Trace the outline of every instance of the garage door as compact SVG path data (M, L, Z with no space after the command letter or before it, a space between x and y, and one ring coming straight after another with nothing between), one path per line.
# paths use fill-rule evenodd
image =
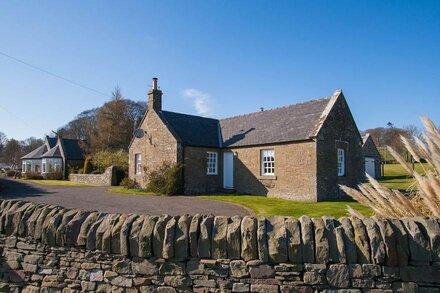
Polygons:
M366 157L365 160L365 172L371 176L371 177L375 178L375 159L373 158Z

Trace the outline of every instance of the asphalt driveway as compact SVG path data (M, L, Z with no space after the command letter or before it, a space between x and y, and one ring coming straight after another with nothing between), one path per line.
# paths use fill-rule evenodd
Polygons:
M79 187L51 186L32 183L23 181L0 177L0 199L17 199L62 206L68 208L78 208L86 210L97 210L102 212L117 213L132 213L154 215L167 214L171 215L196 214L208 214L229 216L238 215L243 216L252 213L245 208L238 205L186 196L145 196L117 194L106 192L110 187Z

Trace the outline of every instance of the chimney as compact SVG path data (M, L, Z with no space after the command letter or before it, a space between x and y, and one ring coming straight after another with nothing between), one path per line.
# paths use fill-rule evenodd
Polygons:
M148 93L148 108L149 110L153 109L155 111L161 111L162 109L162 91L158 89L158 78L153 78L152 81L152 88Z

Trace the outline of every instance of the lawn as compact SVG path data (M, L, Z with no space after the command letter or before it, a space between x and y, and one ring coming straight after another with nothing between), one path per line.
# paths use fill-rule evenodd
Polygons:
M155 196L158 195L151 192L148 192L142 189L128 189L124 187L112 187L114 188L110 188L107 192L120 194L133 195L142 195Z
M199 198L222 201L241 205L250 209L258 216L270 217L275 215L299 217L306 215L312 217L332 216L338 218L347 215L346 207L348 205L366 215L372 215L372 210L352 200L346 200L332 201L313 203L296 201L274 198L268 198L263 196L241 195L214 195L212 196L199 196Z
M88 184L75 182L62 180L25 180L25 181L43 185L60 186L82 187L89 186L97 186L99 185Z
M413 188L415 180L408 174L400 164L386 164L384 167L384 176L378 181L383 185L391 189L397 189L403 191ZM425 163L422 168L421 164L415 164L415 170L420 173L425 174L423 168L427 170L431 168Z

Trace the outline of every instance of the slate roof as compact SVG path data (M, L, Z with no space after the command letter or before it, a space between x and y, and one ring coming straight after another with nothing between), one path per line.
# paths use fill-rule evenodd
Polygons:
M56 146L52 148L44 154L43 153L42 158L60 158L62 157L61 152L59 145L56 145Z
M296 141L310 139L313 135L316 128L320 121L321 116L329 103L331 98L318 99L307 102L283 107L234 117L220 120L221 130L223 138L223 147L257 145Z
M315 133L319 125L322 116L332 97L315 100L283 107L219 120L197 116L166 111L162 111L162 117L171 129L178 137L184 145L211 147L219 148L224 147L246 146L296 141L310 139Z
M196 146L213 147L217 148L221 147L220 142L221 142L219 130L219 120L214 119L166 111L162 111L162 115L165 120L184 145Z
M41 158L43 154L47 152L47 148L46 144L43 144L43 145L37 148L31 152L21 158L22 159L39 159Z
M63 156L61 152L63 149L66 160L82 160L86 157L80 145L80 140L76 139L72 139L60 138L62 142L62 149L58 143L58 138L54 137L55 138L46 136L46 140L50 147L52 148L48 149L46 143L21 158L22 159L38 159L52 157L56 157L58 158Z
M80 145L80 140L76 139L70 139L62 138L63 143L63 147L65 158L68 160L81 160L85 159L85 154L83 150Z
M46 140L48 143L50 148L53 148L57 143L57 137L52 137L46 136Z

